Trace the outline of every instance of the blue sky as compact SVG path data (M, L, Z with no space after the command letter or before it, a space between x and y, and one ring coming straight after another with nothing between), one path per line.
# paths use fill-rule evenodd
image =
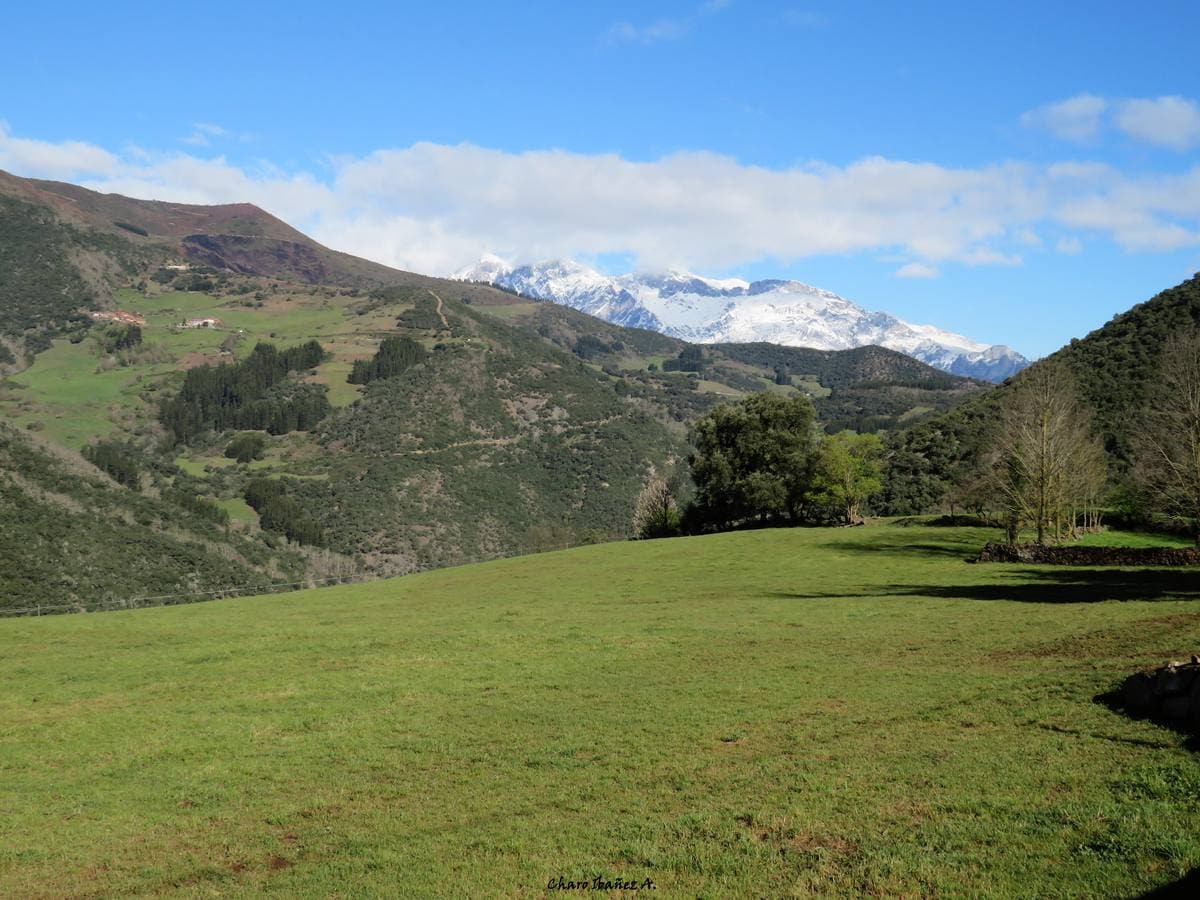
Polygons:
M567 254L611 268L686 268L710 276L792 277L836 291L856 302L1040 356L1200 269L1200 79L1194 60L1196 4L857 4L718 3L341 4L19 4L7 11L0 54L0 169L140 196L196 202L254 201L333 246L418 271L445 274L490 251L520 262Z

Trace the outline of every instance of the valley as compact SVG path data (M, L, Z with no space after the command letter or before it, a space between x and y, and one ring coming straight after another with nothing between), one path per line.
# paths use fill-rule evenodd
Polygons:
M1194 62L1200 7L1091 4L1081 16L1044 4L763 4L702 0L664 4L183 4L151 9L117 4L9 4L0 47L0 324L0 899L241 898L740 898L1169 900L1200 896L1200 105Z
M8 426L49 447L79 453L102 441L122 446L141 472L140 491L212 505L215 522L234 538L278 551L244 496L254 479L278 480L290 502L301 504L322 552L306 549L309 578L383 576L628 536L634 501L648 473L680 467L689 453L688 430L697 414L762 390L811 396L825 428L896 429L951 408L986 385L941 372L881 347L834 352L729 345L700 348L653 332L613 325L568 308L484 286L407 274L329 251L250 204L199 208L97 195L76 186L2 177L10 209L4 232L49 255L57 268L34 271L14 255L4 271L22 299L20 324L5 339L14 359L0 379L0 412ZM239 464L225 453L236 430L200 428L181 440L163 428L163 411L189 371L245 363L264 342L282 351L317 341L325 357L288 381L322 395L328 410L317 424L265 435L260 457ZM349 379L389 335L415 342L425 358L403 374L365 385ZM89 606L88 597L74 593L7 598L0 605ZM230 587L223 581L189 585L201 594ZM76 297L74 308L46 301L59 295ZM187 593L189 583L172 582L170 593ZM60 287L47 294L50 273Z

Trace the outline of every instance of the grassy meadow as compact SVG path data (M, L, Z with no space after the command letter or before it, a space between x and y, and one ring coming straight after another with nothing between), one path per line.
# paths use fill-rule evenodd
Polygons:
M149 610L0 621L0 896L542 896L550 879L654 881L657 896L1130 896L1176 880L1200 862L1200 768L1183 735L1129 719L1093 700L1132 671L1200 648L1200 579L1192 571L1052 570L967 563L988 531L884 525L863 528L782 530L590 547L352 586Z
M32 425L51 441L77 450L92 439L123 430L138 419L155 417L160 390L176 381L181 370L200 364L213 364L247 355L259 340L285 347L317 338L335 357L322 367L313 380L328 385L331 405L346 406L359 397L361 387L345 383L354 359L369 356L375 349L377 333L391 329L397 311L406 309L412 304L396 304L348 318L346 309L357 301L348 296L273 295L261 306L246 305L245 297L220 297L199 293L166 292L147 295L131 290L117 291L118 308L144 316L143 343L136 361L104 370L100 365L102 355L91 338L76 344L61 339L37 357L32 366L0 384L0 413L19 426ZM214 328L180 328L182 320L203 317L216 317L220 324ZM237 341L230 356L223 356L220 346L232 335Z

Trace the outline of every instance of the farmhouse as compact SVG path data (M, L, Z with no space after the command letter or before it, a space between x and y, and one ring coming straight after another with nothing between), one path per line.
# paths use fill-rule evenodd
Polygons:
M185 328L216 328L220 323L218 319L209 317L203 318L194 318L185 320L181 325Z

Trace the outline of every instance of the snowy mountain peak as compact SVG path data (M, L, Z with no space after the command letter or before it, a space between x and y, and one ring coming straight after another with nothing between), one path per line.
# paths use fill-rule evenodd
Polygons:
M458 280L495 284L512 272L512 266L506 261L499 257L492 254L485 254L478 262L456 273L452 277Z
M999 381L1027 366L1029 360L1004 345L990 345L928 325L913 325L884 312L866 310L830 291L795 281L771 280L748 282L738 279L713 279L675 270L660 274L607 276L571 259L512 267L497 257L486 257L456 278L494 284L535 298L559 303L620 325L649 329L697 343L764 341L833 351L874 344L898 351L954 374Z

